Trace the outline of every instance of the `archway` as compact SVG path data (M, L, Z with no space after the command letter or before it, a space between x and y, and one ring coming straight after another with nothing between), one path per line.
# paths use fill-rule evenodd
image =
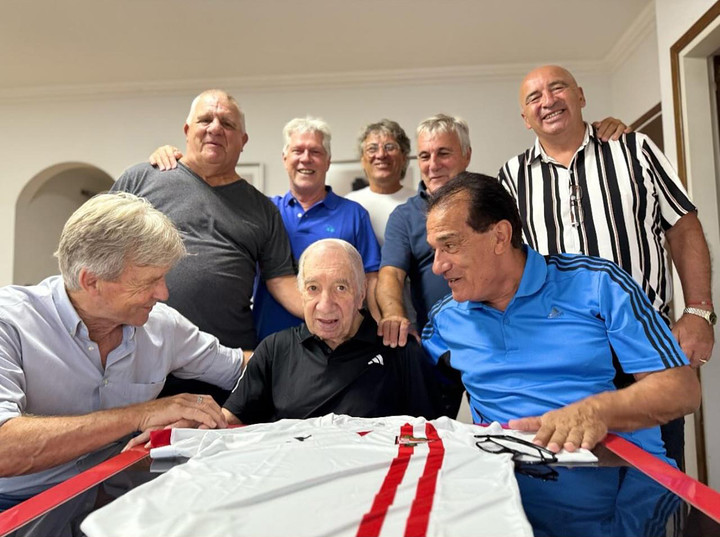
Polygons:
M16 203L16 219L15 226L13 283L23 285L34 284L51 275L59 273L54 255L62 228L68 217L83 203L94 194L108 190L113 184L113 178L105 172L93 166L77 162L70 162L55 165L44 170L31 179L21 192Z

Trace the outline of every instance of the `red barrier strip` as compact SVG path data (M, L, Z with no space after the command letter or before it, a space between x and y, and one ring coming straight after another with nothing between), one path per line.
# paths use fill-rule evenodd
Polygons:
M607 448L668 489L720 524L720 493L699 482L654 456L648 453L641 448L616 435L608 434L603 443Z
M434 426L430 423L426 423L426 436L428 440L429 452L423 473L419 480L415 497L413 501L404 533L405 537L422 537L426 535L428 525L436 488L438 473L443 463L445 448Z
M398 488L403 478L414 450L413 445L399 443L397 456L392 461L382 485L369 511L364 515L356 533L356 537L377 537L379 534L390 506L393 502ZM401 436L413 436L413 426L406 424L401 427Z
M144 458L148 455L148 449L138 446L119 454L30 498L0 514L0 537L13 531L44 514L50 510L82 493Z

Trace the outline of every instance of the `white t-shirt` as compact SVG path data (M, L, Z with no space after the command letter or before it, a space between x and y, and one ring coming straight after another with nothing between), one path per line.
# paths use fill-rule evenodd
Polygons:
M392 194L382 194L373 192L369 186L362 189L350 192L345 197L362 205L370 213L371 224L377 239L381 247L384 243L384 234L387 221L392 211L399 205L405 202L410 197L417 193L404 185L399 191Z

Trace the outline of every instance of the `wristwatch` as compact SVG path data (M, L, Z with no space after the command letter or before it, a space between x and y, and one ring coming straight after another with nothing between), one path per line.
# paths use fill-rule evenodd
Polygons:
M698 316L704 318L711 326L715 325L717 321L717 317L715 312L697 308L691 307L686 307L683 311L684 314L690 314Z

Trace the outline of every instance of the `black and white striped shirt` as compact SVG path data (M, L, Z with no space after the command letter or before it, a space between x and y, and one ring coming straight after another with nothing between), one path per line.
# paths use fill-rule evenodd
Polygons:
M567 168L555 161L545 153L537 139L534 146L506 163L499 172L499 180L517 201L526 242L542 254L577 253L601 257L614 261L632 275L645 291L656 309L668 319L672 285L664 249L665 232L685 214L695 209L672 166L650 139L639 133L624 134L618 141L602 142L590 126L586 126L586 134L583 142Z

